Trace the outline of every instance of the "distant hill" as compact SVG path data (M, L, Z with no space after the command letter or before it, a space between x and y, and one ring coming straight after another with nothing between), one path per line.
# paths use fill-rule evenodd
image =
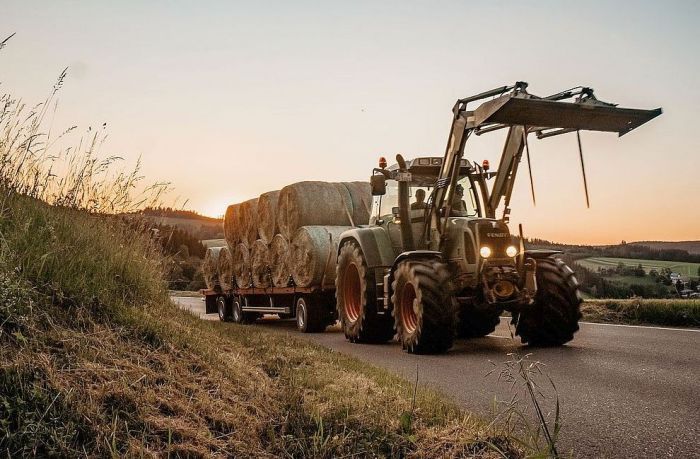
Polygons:
M605 257L671 261L695 263L700 263L700 241L669 242L665 241L640 242L628 243L624 242L614 245L601 245L597 246L573 244L565 244L534 238L525 240L525 247L531 249L553 249L562 251L577 258L594 257Z
M205 216L193 211L168 208L146 208L138 213L156 224L171 226L186 231L199 240L223 239L223 223L222 219Z
M671 241L641 241L629 243L634 245L647 246L653 249L660 250L670 250L668 249L684 250L691 254L700 255L700 240L698 241L679 241L675 242Z

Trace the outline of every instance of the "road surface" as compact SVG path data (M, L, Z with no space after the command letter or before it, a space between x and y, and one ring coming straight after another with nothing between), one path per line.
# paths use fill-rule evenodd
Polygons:
M559 443L560 452L572 452L579 457L700 457L700 330L584 323L572 342L561 348L528 348L511 339L506 318L502 320L495 333L487 337L473 340L459 340L449 354L433 356L416 356L405 353L397 343L382 345L350 344L336 325L324 333L299 335L329 348L385 368L410 380L414 380L417 367L419 380L451 397L466 409L488 417L493 415L493 399L508 400L512 395L511 389L494 375L486 376L493 368L495 362L500 370L511 352L532 353L532 359L543 363L558 390L563 425ZM183 307L207 319L218 320L217 315L204 315L204 302L199 298L173 298ZM253 325L284 332L296 333L294 321L265 320Z

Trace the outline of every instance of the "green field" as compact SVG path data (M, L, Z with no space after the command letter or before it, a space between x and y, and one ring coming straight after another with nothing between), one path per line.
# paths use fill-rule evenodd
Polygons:
M595 271L599 268L615 268L620 262L628 266L635 267L641 264L643 268L647 273L652 269L659 271L663 268L668 268L679 274L686 279L690 277L698 277L698 270L700 267L700 263L692 263L669 261L638 259L617 258L605 257L591 257L579 260L575 262L584 267Z

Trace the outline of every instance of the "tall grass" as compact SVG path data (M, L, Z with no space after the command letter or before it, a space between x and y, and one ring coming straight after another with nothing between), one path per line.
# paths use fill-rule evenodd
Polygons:
M79 136L77 126L68 127L55 135L52 119L58 108L58 95L65 82L68 72L67 67L59 75L51 91L44 101L34 105L30 105L9 93L0 93L0 189L4 194L15 193L37 199L53 205L99 213L115 214L129 212L145 207L157 207L168 188L168 183L143 184L144 177L140 173L140 159L132 170L115 169L124 158L115 155L103 156L100 151L107 137L106 122L98 129L88 128Z

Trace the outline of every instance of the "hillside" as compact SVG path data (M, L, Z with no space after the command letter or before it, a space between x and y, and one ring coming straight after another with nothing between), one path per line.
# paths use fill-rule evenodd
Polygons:
M222 219L215 218L204 216L192 211L158 207L159 208L146 208L136 214L144 217L155 224L174 227L186 231L199 240L218 239L223 238L223 223Z
M676 241L678 242L670 241L639 241L630 243L634 245L646 246L658 250L683 250L695 255L700 255L700 241Z
M522 457L521 448L507 434L464 413L428 390L419 389L413 408L413 384L377 369L287 335L271 333L259 328L203 321L175 307L169 300L163 279L165 265L158 246L143 232L112 217L93 215L77 210L51 207L37 200L11 195L4 200L0 257L0 407L0 452L6 457L41 456L74 457L78 456L275 457L403 456L416 457Z

